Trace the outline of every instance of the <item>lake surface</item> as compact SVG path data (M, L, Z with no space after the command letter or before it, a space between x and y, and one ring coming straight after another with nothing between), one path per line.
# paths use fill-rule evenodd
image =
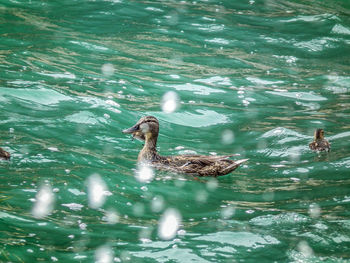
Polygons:
M350 262L350 1L253 0L239 1L128 1L120 0L72 1L27 1L3 0L0 4L0 146L12 154L11 161L0 161L0 262L296 262ZM250 158L247 162L229 175L216 178L199 178L150 170L142 171L149 180L139 180L136 161L142 143L120 132L136 123L139 118L148 115L156 116L160 121L159 152L164 155L192 153L214 155L241 154L234 159ZM314 153L307 148L316 128L323 128L332 148L331 153Z

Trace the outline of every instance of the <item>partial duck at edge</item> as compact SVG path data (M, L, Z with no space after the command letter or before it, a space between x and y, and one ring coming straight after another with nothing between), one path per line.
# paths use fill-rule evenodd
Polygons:
M9 160L10 160L11 154L10 156L10 152L9 154L8 152L4 150L0 147L0 159Z

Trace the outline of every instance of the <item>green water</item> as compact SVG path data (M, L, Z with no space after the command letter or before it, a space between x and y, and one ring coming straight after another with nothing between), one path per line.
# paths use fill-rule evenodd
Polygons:
M273 0L259 1L106 1L25 1L3 0L0 5L0 146L12 154L11 162L0 161L0 262L318 262L348 262L350 258L350 67L350 1ZM121 133L144 115L155 115L160 122L159 152L165 155L184 153L215 154L220 155L238 153L249 161L231 174L215 179L201 178L156 172L151 182L143 183L135 179L136 157L143 144ZM308 146L315 128L323 128L333 148L329 154L319 154L309 151ZM166 240L161 235L162 218L173 208L180 217L169 225L175 227L176 236ZM168 91L174 91L180 98L179 108L173 113L163 112L161 106L162 96ZM104 191L98 204L91 202L91 185L98 185ZM91 177L98 181L91 184Z

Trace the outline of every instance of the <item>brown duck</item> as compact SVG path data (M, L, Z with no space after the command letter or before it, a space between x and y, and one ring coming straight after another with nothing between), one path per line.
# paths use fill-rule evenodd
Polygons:
M11 156L10 153L7 152L0 147L0 159L9 160Z
M329 152L330 150L330 144L324 137L324 130L322 129L316 129L314 133L314 138L313 142L310 143L309 146L310 149L316 151L325 151Z
M156 147L159 130L159 122L154 116L147 116L142 118L131 128L123 130L123 133L132 134L134 138L136 138L145 141L144 147L140 152L138 156L138 162L145 162L157 169L165 170L182 173L200 176L211 176L215 177L225 175L236 169L239 165L248 160L249 159L245 159L234 161L227 158L235 155L217 156L193 155L161 156L157 152Z

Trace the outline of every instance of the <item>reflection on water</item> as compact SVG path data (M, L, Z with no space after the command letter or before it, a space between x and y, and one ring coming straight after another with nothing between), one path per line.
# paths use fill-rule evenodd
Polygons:
M322 261L336 262L349 259L349 206L350 202L348 170L350 166L349 147L349 67L348 62L350 27L348 16L350 5L346 2L286 1L201 1L161 2L91 1L84 4L70 1L53 2L31 1L27 3L5 0L0 9L2 25L2 41L0 81L0 146L11 153L11 161L0 161L0 241L2 245L0 261L9 262L50 261L57 262L168 262L295 261L299 262ZM250 160L232 174L218 178L197 178L152 170L147 167L137 167L136 160L143 143L132 140L120 132L145 115L153 115L160 119L159 148L166 154L237 154ZM331 153L312 153L307 146L316 128L323 128L332 148Z

